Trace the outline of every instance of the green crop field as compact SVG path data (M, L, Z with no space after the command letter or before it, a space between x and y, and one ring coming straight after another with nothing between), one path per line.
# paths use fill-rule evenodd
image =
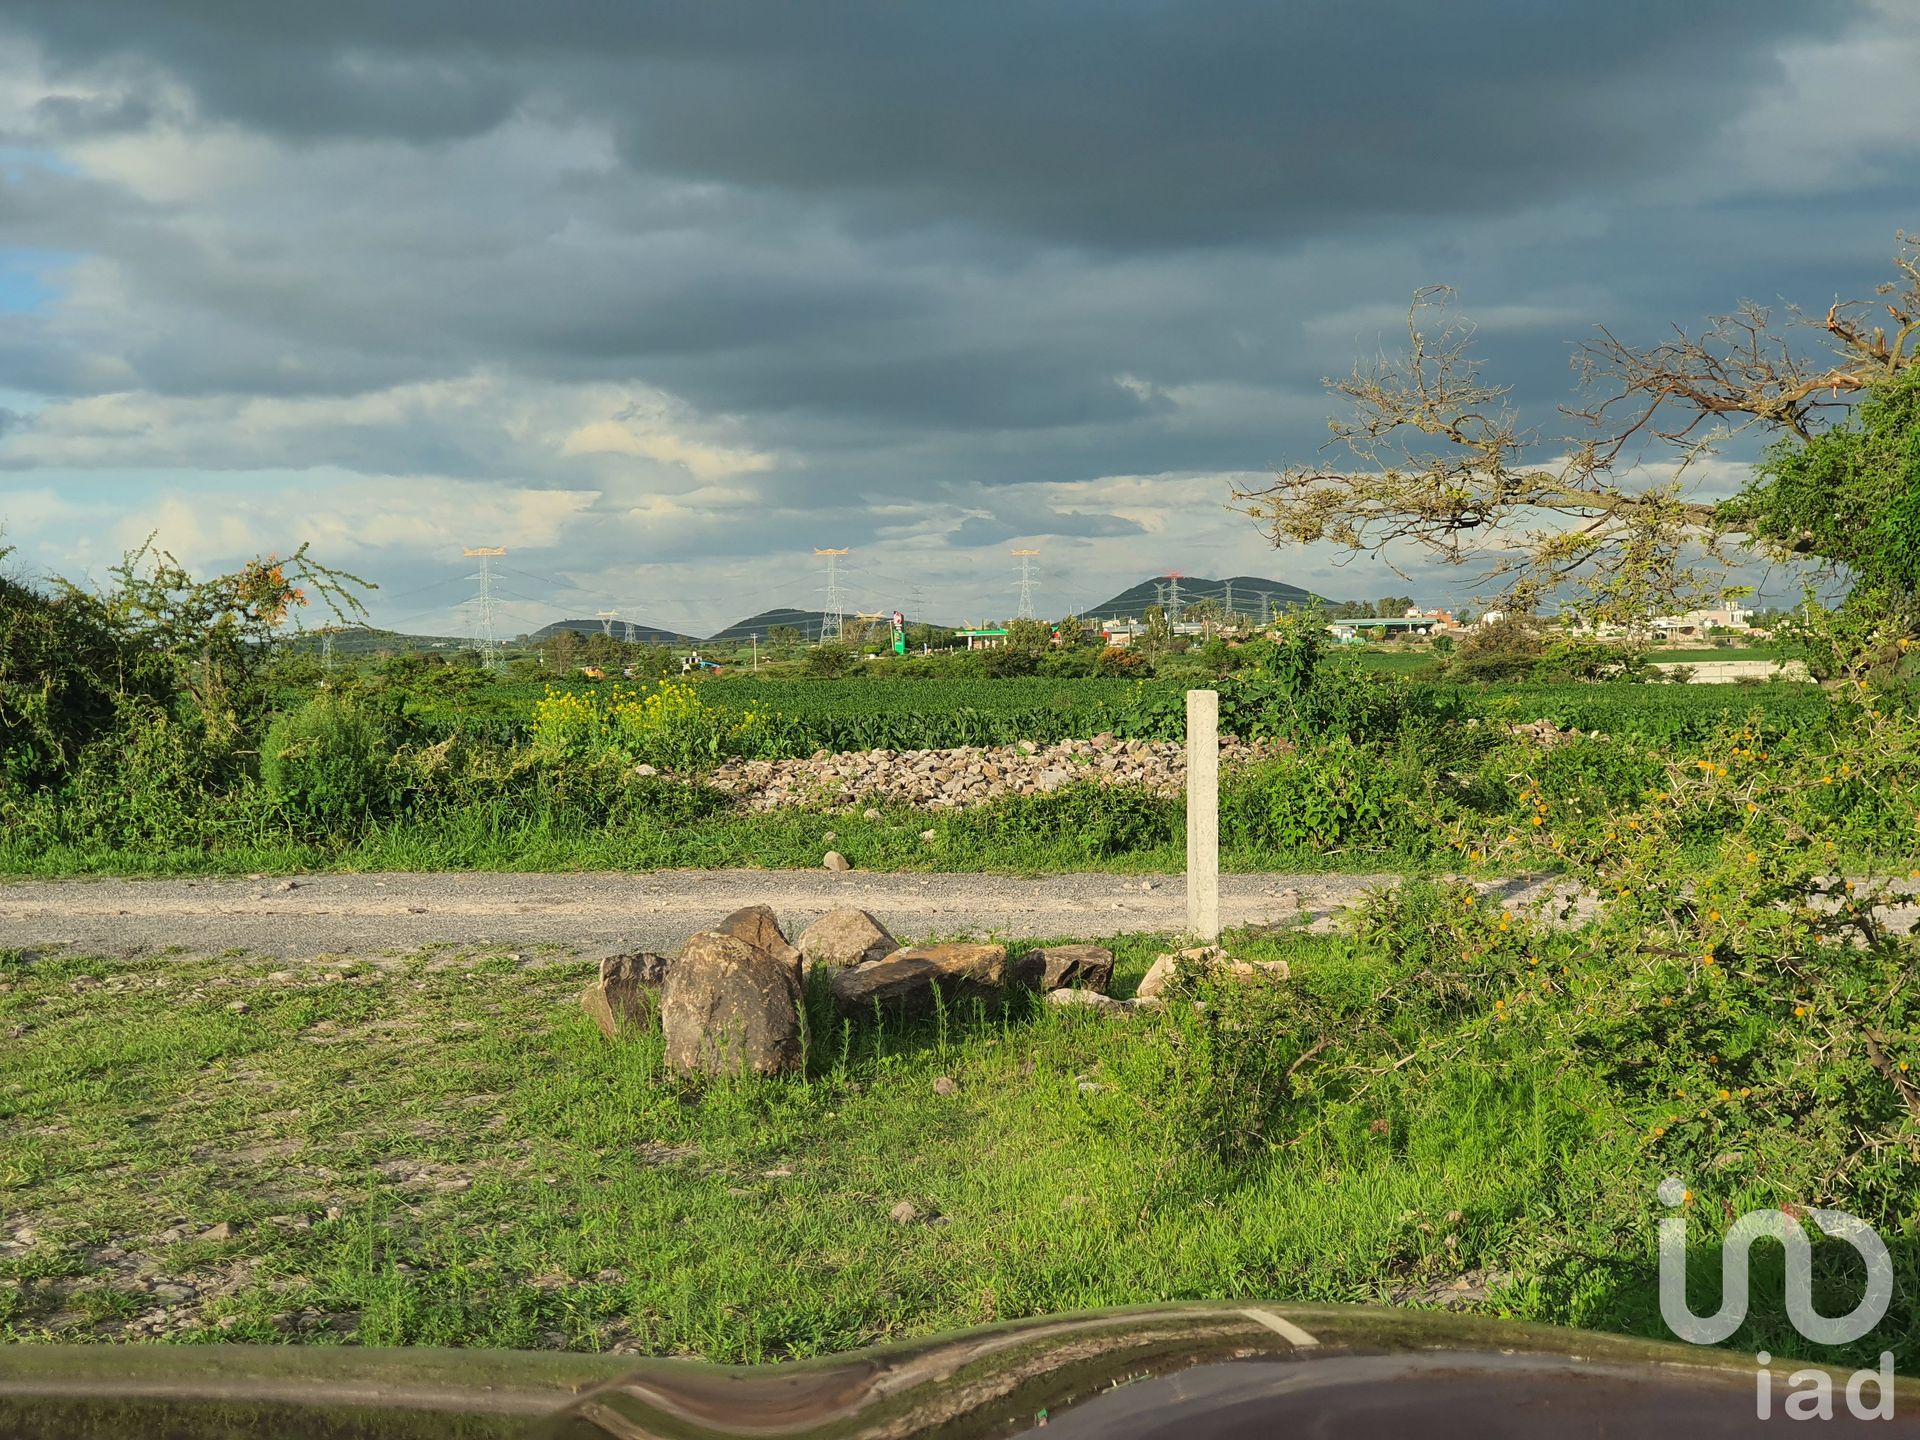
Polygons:
M1178 739L1183 733L1182 682L1099 678L837 678L759 678L748 675L695 679L699 695L729 709L767 711L787 722L791 753L882 748L911 749L1087 738L1106 730L1127 737ZM1564 728L1665 739L1698 739L1757 713L1771 726L1818 725L1829 707L1817 686L1783 681L1747 685L1683 686L1627 682L1530 681L1461 686L1414 677L1413 690L1468 718L1521 723L1548 718ZM608 696L623 682L571 680L555 685L534 681L483 683L448 692L420 691L406 696L406 710L431 734L525 738L536 706L549 689L584 696ZM1370 655L1360 662L1370 671L1376 659L1414 658Z

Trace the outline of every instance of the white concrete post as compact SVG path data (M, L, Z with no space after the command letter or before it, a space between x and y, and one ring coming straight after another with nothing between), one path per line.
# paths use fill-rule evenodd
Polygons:
M1220 934L1218 886L1218 692L1210 690L1191 690L1186 693L1186 822L1187 854L1186 881L1188 932L1198 941L1211 944Z

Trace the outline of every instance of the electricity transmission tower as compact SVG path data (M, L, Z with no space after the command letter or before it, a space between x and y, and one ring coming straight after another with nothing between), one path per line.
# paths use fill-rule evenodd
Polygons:
M635 643L636 634L634 622L628 620L624 622L624 639L626 644L631 645Z
M479 592L475 599L479 609L479 633L475 641L483 662L489 668L498 668L499 661L495 636L495 618L492 588L492 561L507 554L505 547L463 547L463 556L477 557L480 563L477 574L467 577L478 581Z
M816 548L814 553L826 560L826 595L821 620L819 640L824 643L841 641L844 625L844 606L838 582L838 561L850 553L847 548Z
M1230 577L1225 582L1224 608L1227 620L1231 622L1236 614L1233 599L1233 582Z
M1180 618L1181 604L1179 581L1182 577L1182 572L1170 571L1164 572L1170 583L1170 589L1168 599L1169 618L1176 621Z
M602 624L603 637L611 639L612 625L619 615L618 610L601 610L596 613Z
M1017 618L1030 620L1035 618L1032 591L1031 560L1040 552L1036 549L1017 549L1009 552L1021 560Z

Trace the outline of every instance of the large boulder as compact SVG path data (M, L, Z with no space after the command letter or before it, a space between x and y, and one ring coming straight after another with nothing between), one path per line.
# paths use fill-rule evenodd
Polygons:
M598 979L588 985L581 995L582 1008L610 1039L649 1027L657 1011L659 992L664 982L669 963L666 957L648 951L635 954L607 957L601 961Z
M979 1002L994 1010L1003 1003L1010 973L1007 951L1003 945L955 943L900 949L887 958L833 974L832 989L837 1012L853 1019L872 1015L876 1008L891 1016L918 1016L932 1013L938 1002L950 1008Z
M901 949L897 941L869 912L853 907L841 907L830 912L805 930L799 937L798 943L803 969L809 971L816 965L841 970L884 959Z
M763 905L753 905L734 911L713 928L718 933L730 935L754 948L759 949L790 969L797 983L802 974L801 954L787 939L770 907Z
M1114 960L1111 950L1092 944L1073 944L1045 948L1024 953L1014 962L1019 983L1044 992L1051 992L1069 988L1105 992L1111 982Z
M667 1064L680 1073L722 1075L749 1073L763 1075L798 1073L803 1068L804 1034L797 963L790 965L774 948L753 945L729 933L708 930L691 936L677 959L668 968L660 1000Z

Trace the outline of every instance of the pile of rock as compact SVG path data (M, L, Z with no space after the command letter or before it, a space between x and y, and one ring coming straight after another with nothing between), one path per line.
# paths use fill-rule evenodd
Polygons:
M809 974L817 968L826 973L835 1010L846 1019L922 1016L942 1007L1000 1008L1014 990L1103 992L1112 977L1113 956L1096 945L1059 946L1014 956L999 944L946 944L903 948L870 913L852 908L834 910L790 944L769 907L753 905L690 937L677 958L648 954L609 958L581 997L583 1008L611 1038L651 1025L656 1015L664 1033L668 1066L686 1074L797 1074L803 1066L805 1027L803 996Z
M843 808L863 803L891 803L929 810L965 808L1009 795L1046 793L1077 780L1141 787L1158 794L1178 794L1185 782L1185 752L1183 743L1122 740L1103 733L1088 740L1067 740L1042 747L1030 741L1008 746L898 751L880 749L839 754L819 753L807 759L768 761L728 760L707 777L708 785L740 798L751 810L768 811L788 806ZM1222 765L1242 764L1282 753L1290 748L1284 741L1245 741L1223 736L1221 746Z
M1551 719L1544 717L1535 721L1511 724L1509 730L1515 737L1531 741L1546 749L1584 738L1599 740L1604 738L1598 730L1586 734L1574 728L1562 729Z

